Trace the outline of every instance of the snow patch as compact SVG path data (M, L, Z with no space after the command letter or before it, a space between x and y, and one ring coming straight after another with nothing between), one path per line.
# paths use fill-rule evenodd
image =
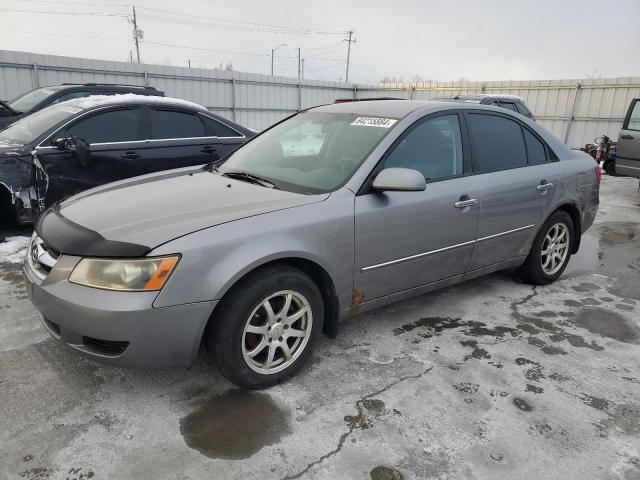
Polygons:
M59 106L72 107L77 107L83 109L99 106L135 102L155 103L155 104L179 106L185 106L201 110L208 111L205 107L199 104L192 102L186 100L168 97L140 95L130 93L125 94L107 95L93 95L88 97L73 99L60 103Z
M25 257L27 248L29 244L30 238L25 236L14 236L10 237L7 237L4 242L0 243L0 262L17 264L22 263Z

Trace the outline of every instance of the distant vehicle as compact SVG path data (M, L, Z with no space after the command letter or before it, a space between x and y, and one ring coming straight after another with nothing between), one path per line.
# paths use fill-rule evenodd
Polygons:
M624 120L618 139L614 170L616 174L640 178L640 97L632 100Z
M92 83L76 84L64 83L64 84L39 88L30 91L9 102L0 102L0 130L28 115L44 108L72 99L88 97L94 95L110 95L132 93L140 95L163 96L165 93L152 87L133 85Z
M497 106L503 108L519 113L535 121L535 119L533 115L526 105L524 99L521 97L512 95L490 94L476 94L474 95L462 95L437 97L433 100L442 101L448 101Z
M548 284L559 278L597 214L601 170L585 152L571 150L541 126L519 114L494 107L457 103L388 100L331 104L303 111L265 130L218 163L138 177L84 192L47 210L38 220L23 267L29 292L47 330L55 338L95 360L118 366L154 367L191 364L204 346L213 355L222 373L243 388L263 388L285 380L299 370L323 331L335 334L337 322L361 312L502 269L518 267L521 278L533 284Z
M235 123L215 115L202 106L187 101L162 97L127 94L111 96L100 96L71 100L42 109L22 119L0 132L0 224L27 224L32 222L44 208L73 194L107 183L135 176L174 168L203 164L220 159L256 133ZM184 197L183 202L189 204L189 199Z

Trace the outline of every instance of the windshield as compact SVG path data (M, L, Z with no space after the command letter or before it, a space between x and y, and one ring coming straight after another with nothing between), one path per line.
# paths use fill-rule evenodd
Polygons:
M390 119L363 117L353 114L322 113L310 111L301 113L277 125L235 151L217 170L220 173L242 172L258 176L274 184L277 188L303 193L322 193L334 190L346 181L396 122L396 119Z
M0 131L0 142L6 143L29 144L45 133L51 128L67 118L69 118L82 110L81 108L62 103L58 105L45 108L30 115L12 124L4 130Z
M57 90L45 87L43 88L35 89L15 99L9 103L10 107L19 112L28 112L45 99L57 91Z

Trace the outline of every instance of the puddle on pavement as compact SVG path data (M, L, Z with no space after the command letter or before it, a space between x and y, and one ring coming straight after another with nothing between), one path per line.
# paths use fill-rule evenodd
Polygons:
M234 389L212 397L201 405L192 413L180 420L180 430L188 446L211 458L242 459L250 457L264 447L275 444L285 435L290 433L289 414L278 406L268 394Z
M404 478L402 474L397 470L389 467L383 466L378 466L371 470L370 474L371 480L403 480Z
M572 257L563 275L564 278L589 273L603 274L616 279L613 285L607 289L613 295L640 300L640 283L638 279L640 275L640 223L624 222L606 222L592 226L582 237L579 252Z
M636 344L640 343L640 329L636 326L632 324L623 316L615 312L598 308L582 308L575 317L569 320L576 326L587 330L592 333L619 341L625 343Z
M512 401L515 406L519 409L526 412L529 412L533 410L533 407L527 402L524 399L516 397Z

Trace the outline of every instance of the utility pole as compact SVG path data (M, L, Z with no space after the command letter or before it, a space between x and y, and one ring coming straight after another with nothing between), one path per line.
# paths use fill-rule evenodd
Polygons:
M304 60L306 59L302 58L301 61L301 78L304 79Z
M301 65L302 67L301 58L301 49L299 46L298 51L298 78L300 81L301 77Z
M134 37L137 56L137 62L139 65L140 61L140 57L139 42L140 32L138 29L135 6L132 6L133 12L133 33Z
M356 40L352 38L354 33L355 33L352 29L347 32L348 34L348 39L345 39L348 43L347 61L346 66L346 70L345 83L349 83L349 74L350 56L351 44L356 42Z

